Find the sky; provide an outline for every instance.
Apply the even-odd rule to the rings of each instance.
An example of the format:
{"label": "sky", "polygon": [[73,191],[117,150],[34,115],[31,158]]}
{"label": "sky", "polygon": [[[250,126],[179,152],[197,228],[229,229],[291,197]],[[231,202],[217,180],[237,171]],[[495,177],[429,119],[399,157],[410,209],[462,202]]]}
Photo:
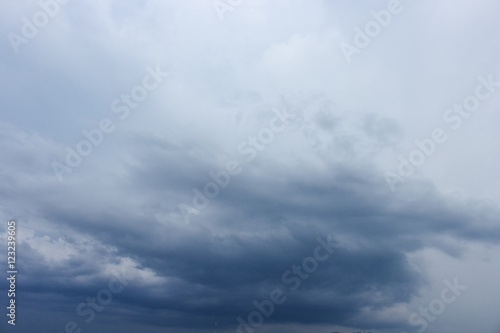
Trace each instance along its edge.
{"label": "sky", "polygon": [[[0,15],[0,211],[1,266],[0,303],[3,309],[0,332],[80,333],[84,332],[203,333],[207,332],[268,333],[336,332],[411,333],[500,332],[498,312],[500,265],[500,155],[498,150],[500,114],[499,1],[431,0],[350,1],[300,0],[86,0],[2,1]],[[11,296],[7,262],[8,222],[15,220],[16,257],[15,296]],[[15,322],[8,314],[11,300],[15,300]]]}

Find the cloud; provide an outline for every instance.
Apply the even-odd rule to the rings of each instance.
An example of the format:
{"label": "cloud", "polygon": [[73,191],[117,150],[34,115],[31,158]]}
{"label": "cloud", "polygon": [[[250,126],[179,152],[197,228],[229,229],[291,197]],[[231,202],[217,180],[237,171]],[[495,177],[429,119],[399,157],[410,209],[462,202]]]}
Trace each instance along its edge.
{"label": "cloud", "polygon": [[[121,135],[122,143],[128,147],[118,159],[105,155],[94,157],[102,161],[81,167],[60,184],[50,170],[38,168],[31,180],[31,188],[43,188],[44,196],[17,186],[28,170],[12,169],[5,182],[5,194],[17,187],[27,213],[22,219],[33,232],[22,237],[22,266],[26,276],[25,289],[34,300],[39,293],[47,294],[47,307],[57,307],[59,297],[64,296],[68,305],[96,293],[106,282],[102,272],[124,260],[130,261],[143,276],[119,296],[117,306],[124,308],[133,307],[145,315],[158,312],[168,314],[151,320],[149,325],[200,328],[218,316],[220,325],[230,328],[236,324],[235,318],[252,311],[252,301],[265,299],[273,288],[280,287],[287,292],[288,301],[276,310],[269,323],[327,324],[366,329],[383,329],[401,327],[406,319],[375,315],[408,302],[426,282],[426,277],[410,260],[411,255],[430,247],[456,257],[462,256],[461,241],[495,244],[500,237],[500,229],[494,224],[498,209],[458,204],[437,191],[428,180],[415,180],[402,187],[400,194],[389,192],[375,162],[359,160],[360,156],[370,156],[391,146],[390,131],[397,131],[394,123],[369,114],[358,117],[345,115],[315,96],[314,102],[288,103],[292,108],[305,107],[301,122],[281,140],[274,142],[253,162],[248,164],[212,202],[209,208],[185,225],[176,206],[190,195],[191,188],[202,185],[208,179],[208,171],[218,169],[224,162],[206,152],[218,148],[209,142],[172,142],[168,134],[161,138],[143,133]],[[339,242],[338,251],[294,292],[283,280],[284,271],[307,256],[314,246],[317,237],[330,235]],[[10,126],[3,141],[10,141],[20,137],[18,149],[6,153],[13,157],[28,150],[50,153],[56,149],[56,144]],[[286,148],[292,141],[311,147],[304,156]],[[352,128],[356,135],[339,138],[343,127]],[[98,182],[90,181],[92,175],[107,175]],[[311,140],[311,135],[319,135],[321,139]],[[137,317],[128,319],[136,324]],[[389,127],[378,133],[380,127]],[[372,315],[366,317],[367,308]]]}
{"label": "cloud", "polygon": [[[478,75],[496,71],[495,45],[487,31],[497,25],[491,13],[498,9],[492,2],[478,8],[460,2],[455,13],[448,4],[407,3],[404,12],[349,66],[338,47],[378,7],[317,2],[245,2],[220,21],[210,2],[91,1],[85,3],[69,2],[53,20],[17,54],[3,50],[1,69],[10,80],[2,79],[4,120],[0,123],[0,215],[3,220],[16,218],[19,230],[19,311],[37,319],[34,325],[19,316],[19,330],[62,331],[67,321],[74,321],[85,331],[208,332],[217,317],[220,330],[236,331],[239,317],[245,318],[278,287],[287,298],[265,322],[262,331],[337,330],[396,331],[416,329],[408,323],[408,315],[441,283],[436,272],[457,262],[478,268],[477,248],[496,249],[500,236],[496,198],[484,201],[472,185],[462,197],[450,194],[449,185],[484,184],[486,197],[495,190],[494,172],[473,172],[479,161],[449,164],[467,157],[462,149],[488,152],[492,166],[497,160],[491,153],[498,132],[490,123],[482,133],[482,145],[465,142],[468,132],[441,150],[413,177],[409,177],[393,194],[388,187],[383,173],[427,131],[440,124],[443,110],[469,93]],[[52,160],[64,161],[68,148],[85,139],[81,130],[95,128],[103,118],[116,119],[111,103],[140,83],[147,67],[157,64],[170,73],[166,81],[123,121],[60,183],[51,166]],[[209,172],[221,172],[232,159],[239,162],[242,170],[187,223],[178,208],[180,203],[192,203],[193,193],[212,180]],[[106,289],[117,270],[135,276],[89,324],[77,310],[78,305]],[[337,249],[295,288],[283,275],[312,254],[320,237],[334,239]],[[286,126],[249,160],[238,147],[268,127],[278,108],[294,115]],[[2,32],[17,31],[22,21],[11,18],[31,15],[36,6],[19,2],[2,14]],[[494,120],[495,97],[477,118],[477,128]],[[448,323],[464,321],[454,305],[449,307]],[[478,66],[473,52],[461,53],[468,42],[478,46]],[[467,29],[484,17],[487,28]],[[456,68],[465,68],[455,81]],[[450,46],[441,40],[451,35]]]}

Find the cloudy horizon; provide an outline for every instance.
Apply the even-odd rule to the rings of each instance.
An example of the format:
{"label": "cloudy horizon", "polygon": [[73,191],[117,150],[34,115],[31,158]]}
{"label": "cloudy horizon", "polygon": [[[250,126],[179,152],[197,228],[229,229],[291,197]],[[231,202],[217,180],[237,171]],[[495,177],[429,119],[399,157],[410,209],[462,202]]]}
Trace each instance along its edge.
{"label": "cloudy horizon", "polygon": [[[0,122],[0,211],[4,282],[0,288],[5,315],[0,325],[1,332],[86,332],[203,333],[207,332],[268,333],[336,332],[411,333],[500,332],[496,309],[500,293],[495,286],[500,274],[500,180],[497,176],[500,155],[494,153],[499,137],[495,119],[500,120],[500,44],[497,39],[499,3],[443,0],[334,1],[278,0],[109,1],[25,0],[2,3],[1,26],[2,118]],[[10,220],[16,223],[16,294],[9,297],[8,245]],[[15,298],[15,327],[6,307]]]}

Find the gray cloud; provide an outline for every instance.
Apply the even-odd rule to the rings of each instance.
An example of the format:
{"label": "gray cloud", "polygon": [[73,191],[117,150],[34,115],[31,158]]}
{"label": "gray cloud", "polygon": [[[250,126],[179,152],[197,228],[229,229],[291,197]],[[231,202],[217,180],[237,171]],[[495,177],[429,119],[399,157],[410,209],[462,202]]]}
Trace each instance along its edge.
{"label": "gray cloud", "polygon": [[[496,301],[496,293],[487,286],[496,275],[484,276],[478,267],[488,261],[495,264],[499,235],[494,146],[497,138],[494,111],[498,106],[498,96],[493,98],[423,166],[393,192],[387,186],[383,173],[413,148],[413,142],[441,123],[442,111],[468,94],[478,75],[498,72],[496,32],[498,4],[490,1],[477,5],[449,1],[405,3],[405,10],[348,66],[339,48],[369,16],[371,11],[387,7],[386,2],[358,5],[344,3],[263,1],[244,2],[220,21],[210,1],[189,2],[70,2],[16,54],[5,39],[1,52],[2,121],[0,125],[0,217],[18,221],[18,332],[62,332],[67,321],[75,321],[84,332],[211,332],[216,317],[221,331],[236,331],[239,317],[245,318],[278,287],[287,297],[264,322],[261,332],[339,331],[408,332],[417,329],[408,322],[409,315],[440,291],[443,274],[450,279],[458,275],[471,287],[428,331],[439,333],[444,321],[453,329],[464,326],[470,312],[483,306],[482,300]],[[50,163],[65,160],[66,150],[84,139],[81,130],[95,128],[103,118],[117,119],[111,108],[112,102],[141,82],[147,67],[159,64],[170,74],[166,80],[110,134],[60,183]],[[213,180],[209,173],[223,171],[230,160],[237,160],[242,170],[186,224],[178,204],[192,204],[194,192]],[[88,324],[76,308],[107,287],[119,271],[134,276]],[[305,279],[285,280],[284,273],[310,256],[321,238],[330,236],[337,244],[335,251]],[[275,115],[273,109],[286,110],[294,117],[249,159],[238,147],[266,129]],[[19,32],[22,16],[31,17],[39,8],[32,2],[10,3],[0,15],[2,33]],[[483,331],[498,325],[494,315],[481,316]],[[489,157],[487,161],[466,160],[477,152]],[[12,330],[2,321],[2,330]]]}

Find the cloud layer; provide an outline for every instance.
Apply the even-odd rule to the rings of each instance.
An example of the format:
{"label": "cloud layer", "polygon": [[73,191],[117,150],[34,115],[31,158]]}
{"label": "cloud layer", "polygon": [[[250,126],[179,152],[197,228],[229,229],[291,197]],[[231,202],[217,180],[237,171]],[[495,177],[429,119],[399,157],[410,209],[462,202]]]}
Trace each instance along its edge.
{"label": "cloud layer", "polygon": [[[404,9],[364,50],[347,63],[339,45],[354,40],[356,29],[371,21],[370,11],[387,8],[385,1],[363,4],[293,1],[247,1],[225,12],[222,21],[211,1],[186,2],[118,1],[61,4],[53,18],[16,51],[6,37],[1,51],[2,99],[0,190],[0,217],[18,221],[19,331],[63,332],[68,322],[91,332],[211,332],[216,319],[219,330],[236,332],[241,317],[248,323],[250,314],[277,289],[287,300],[277,305],[259,329],[263,332],[338,331],[413,332],[419,327],[408,321],[411,314],[441,291],[443,277],[465,281],[470,288],[433,324],[426,331],[445,332],[462,324],[463,312],[483,306],[473,295],[481,295],[496,276],[481,282],[479,268],[486,261],[497,261],[500,236],[496,167],[499,160],[492,153],[497,133],[494,124],[499,100],[495,93],[413,174],[391,191],[384,172],[398,168],[399,156],[406,156],[434,127],[443,125],[442,112],[474,91],[479,76],[499,78],[495,14],[500,8],[493,0],[473,5],[445,0],[436,2],[400,2]],[[41,8],[38,3],[24,2],[6,5],[1,24],[2,32],[22,34],[22,17],[32,18]],[[54,161],[67,166],[69,150],[82,159],[61,176],[54,171]],[[311,259],[322,241],[336,244],[326,260]],[[481,329],[492,331],[498,323],[493,315],[484,315]],[[152,87],[157,69],[167,73]],[[101,122],[106,119],[114,126],[107,134]],[[89,154],[80,143],[86,140],[92,144]],[[94,144],[84,132],[94,132]],[[480,164],[475,156],[488,156]]]}

